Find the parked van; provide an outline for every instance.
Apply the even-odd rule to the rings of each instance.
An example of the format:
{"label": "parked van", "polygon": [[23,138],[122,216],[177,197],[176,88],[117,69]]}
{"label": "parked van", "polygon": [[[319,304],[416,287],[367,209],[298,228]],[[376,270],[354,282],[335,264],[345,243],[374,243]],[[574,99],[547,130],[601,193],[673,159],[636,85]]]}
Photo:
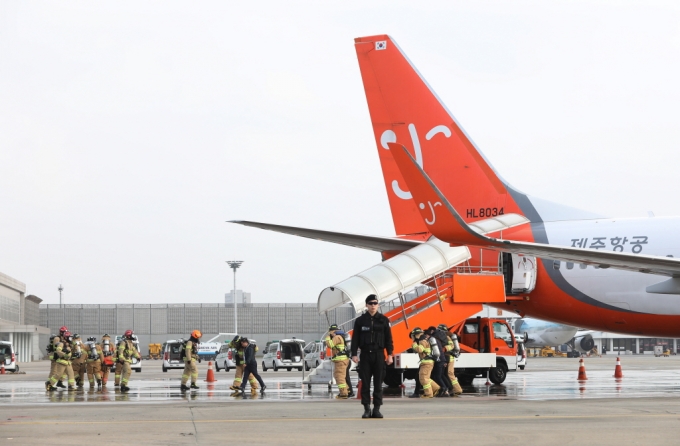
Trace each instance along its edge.
{"label": "parked van", "polygon": [[310,343],[306,345],[304,349],[305,355],[305,368],[308,372],[312,368],[316,368],[322,363],[325,358],[326,354],[326,350],[324,341],[318,340]]}
{"label": "parked van", "polygon": [[284,368],[290,372],[294,367],[301,371],[303,366],[304,352],[303,348],[305,344],[305,340],[293,339],[280,340],[272,341],[264,354],[262,362],[262,370],[266,371],[270,368],[277,372],[279,368]]}
{"label": "parked van", "polygon": [[184,369],[185,365],[183,359],[181,358],[181,354],[180,350],[184,340],[179,340],[170,340],[166,341],[163,345],[163,359],[162,368],[163,372],[167,372],[168,369]]}
{"label": "parked van", "polygon": [[13,373],[17,373],[19,371],[19,367],[16,361],[16,356],[13,350],[12,343],[5,341],[0,341],[0,364],[4,365],[5,371]]}
{"label": "parked van", "polygon": [[228,343],[221,344],[221,346],[215,360],[215,365],[216,371],[220,371],[220,368],[223,368],[228,373],[230,369],[235,368],[234,354]]}

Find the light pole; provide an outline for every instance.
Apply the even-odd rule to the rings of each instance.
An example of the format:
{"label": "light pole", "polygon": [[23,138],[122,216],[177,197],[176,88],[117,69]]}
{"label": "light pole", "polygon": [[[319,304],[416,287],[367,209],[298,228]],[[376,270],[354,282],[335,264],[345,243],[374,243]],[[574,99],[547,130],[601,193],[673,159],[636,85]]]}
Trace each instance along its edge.
{"label": "light pole", "polygon": [[64,288],[63,288],[61,284],[60,284],[58,288],[59,294],[59,303],[61,309],[62,307],[62,292]]}
{"label": "light pole", "polygon": [[236,272],[243,262],[244,261],[227,261],[229,267],[233,269],[234,277],[234,285],[233,292],[232,296],[234,301],[234,332],[238,334],[237,319],[237,312],[236,289]]}

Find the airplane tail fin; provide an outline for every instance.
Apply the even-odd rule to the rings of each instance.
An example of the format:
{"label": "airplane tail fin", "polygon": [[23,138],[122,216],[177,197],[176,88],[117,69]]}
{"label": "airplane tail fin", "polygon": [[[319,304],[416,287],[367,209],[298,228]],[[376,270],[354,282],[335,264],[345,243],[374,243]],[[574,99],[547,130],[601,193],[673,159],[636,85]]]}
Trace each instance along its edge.
{"label": "airplane tail fin", "polygon": [[[448,200],[458,209],[462,210],[462,216],[467,222],[509,213],[526,214],[532,221],[538,217],[525,196],[513,190],[504,183],[466,134],[462,128],[396,44],[388,35],[355,38],[355,45],[373,128],[396,232],[400,235],[429,232],[423,221],[401,174],[389,152],[389,143],[397,142],[407,147],[418,164],[439,187]],[[524,213],[518,202],[528,205]]]}

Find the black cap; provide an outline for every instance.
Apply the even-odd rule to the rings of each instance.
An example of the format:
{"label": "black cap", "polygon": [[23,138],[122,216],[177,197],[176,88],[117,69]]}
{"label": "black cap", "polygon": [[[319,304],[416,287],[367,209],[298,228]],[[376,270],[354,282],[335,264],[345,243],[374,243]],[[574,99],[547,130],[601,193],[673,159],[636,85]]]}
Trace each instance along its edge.
{"label": "black cap", "polygon": [[329,333],[330,331],[339,330],[339,328],[337,324],[332,324],[328,329]]}
{"label": "black cap", "polygon": [[368,295],[365,300],[365,303],[367,303],[371,301],[378,300],[377,296],[374,294],[370,294],[372,295]]}

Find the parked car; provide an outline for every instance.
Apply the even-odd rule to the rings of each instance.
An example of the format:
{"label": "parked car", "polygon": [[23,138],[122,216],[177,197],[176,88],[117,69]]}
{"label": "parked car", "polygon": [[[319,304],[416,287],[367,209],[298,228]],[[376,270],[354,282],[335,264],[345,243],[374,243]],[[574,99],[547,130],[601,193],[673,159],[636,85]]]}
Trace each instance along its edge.
{"label": "parked car", "polygon": [[215,365],[216,371],[220,371],[220,365],[227,373],[231,369],[235,367],[235,365],[233,349],[229,347],[228,343],[222,344],[218,353],[215,360]]}
{"label": "parked car", "polygon": [[19,367],[16,361],[16,356],[14,352],[12,343],[5,341],[0,341],[0,364],[4,364],[5,371],[13,373],[17,373],[19,371]]}
{"label": "parked car", "polygon": [[163,345],[163,359],[162,368],[163,372],[167,372],[168,369],[184,369],[185,365],[182,359],[180,350],[183,340],[170,340],[166,341]]}
{"label": "parked car", "polygon": [[326,354],[325,346],[323,341],[317,340],[310,343],[306,345],[304,349],[305,355],[305,368],[308,372],[312,368],[316,368],[322,363],[325,358]]}
{"label": "parked car", "polygon": [[303,366],[304,352],[303,348],[305,344],[305,340],[293,339],[280,340],[272,341],[267,350],[264,354],[262,362],[262,370],[266,371],[270,368],[277,372],[279,368],[284,368],[290,372],[294,367],[301,371]]}

